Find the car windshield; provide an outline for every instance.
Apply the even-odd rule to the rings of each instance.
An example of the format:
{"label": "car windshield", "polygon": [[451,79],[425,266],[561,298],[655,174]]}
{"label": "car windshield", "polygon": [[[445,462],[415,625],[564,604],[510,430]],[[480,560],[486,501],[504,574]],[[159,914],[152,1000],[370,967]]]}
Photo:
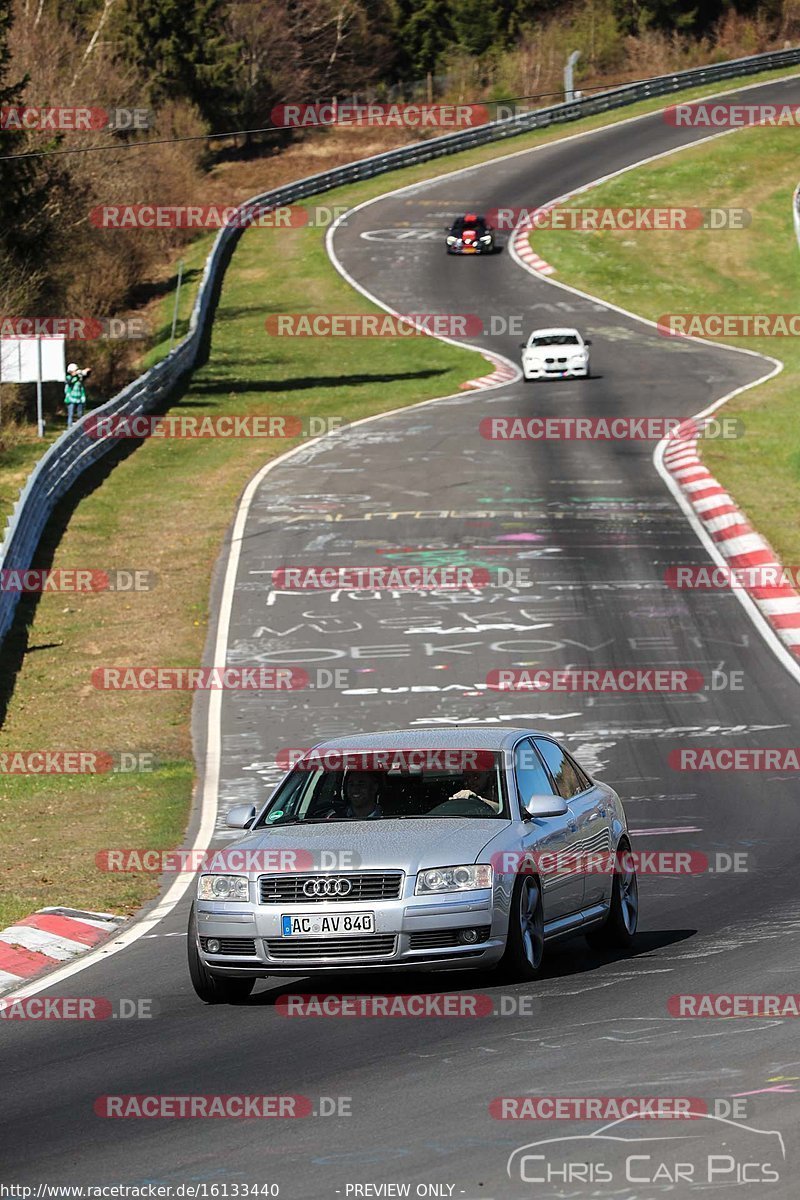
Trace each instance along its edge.
{"label": "car windshield", "polygon": [[577,335],[564,333],[536,336],[532,336],[529,344],[532,346],[542,346],[579,345],[580,341]]}
{"label": "car windshield", "polygon": [[508,806],[500,763],[495,755],[486,756],[495,763],[483,770],[335,770],[299,765],[279,787],[258,824],[263,827],[302,823],[399,819],[473,818],[508,819]]}
{"label": "car windshield", "polygon": [[472,230],[482,234],[486,228],[486,222],[481,216],[469,221],[462,217],[457,219],[452,226],[452,231],[457,234],[461,233],[465,230]]}

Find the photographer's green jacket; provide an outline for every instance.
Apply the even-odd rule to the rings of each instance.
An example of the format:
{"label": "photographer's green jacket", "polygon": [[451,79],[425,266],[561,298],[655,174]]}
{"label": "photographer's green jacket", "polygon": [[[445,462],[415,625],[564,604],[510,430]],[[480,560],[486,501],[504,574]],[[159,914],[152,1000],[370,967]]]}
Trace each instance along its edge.
{"label": "photographer's green jacket", "polygon": [[80,374],[66,374],[64,399],[66,404],[86,404],[86,394],[83,379]]}

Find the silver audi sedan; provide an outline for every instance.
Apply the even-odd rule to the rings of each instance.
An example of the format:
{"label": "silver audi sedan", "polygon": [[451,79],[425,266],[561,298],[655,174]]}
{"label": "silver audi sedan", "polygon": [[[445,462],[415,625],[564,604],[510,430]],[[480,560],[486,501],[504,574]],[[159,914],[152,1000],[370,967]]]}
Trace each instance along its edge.
{"label": "silver audi sedan", "polygon": [[319,975],[349,971],[494,968],[519,981],[538,977],[546,942],[582,931],[595,948],[631,946],[638,920],[638,886],[624,810],[616,792],[588,774],[553,736],[533,729],[462,728],[383,732],[330,740],[302,753],[262,809],[242,805],[229,811],[227,824],[248,833],[214,853],[209,868],[199,875],[189,923],[189,970],[196,993],[207,1003],[231,1002],[248,996],[257,979],[277,975]]}

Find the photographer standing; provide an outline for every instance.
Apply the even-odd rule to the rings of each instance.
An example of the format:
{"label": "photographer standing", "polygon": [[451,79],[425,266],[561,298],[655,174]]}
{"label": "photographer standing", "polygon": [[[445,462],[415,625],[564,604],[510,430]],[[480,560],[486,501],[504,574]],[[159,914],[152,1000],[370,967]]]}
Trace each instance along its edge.
{"label": "photographer standing", "polygon": [[87,398],[83,379],[90,373],[91,368],[79,369],[76,363],[70,363],[67,367],[64,398],[67,409],[67,428],[71,427],[74,421],[80,420],[84,413]]}

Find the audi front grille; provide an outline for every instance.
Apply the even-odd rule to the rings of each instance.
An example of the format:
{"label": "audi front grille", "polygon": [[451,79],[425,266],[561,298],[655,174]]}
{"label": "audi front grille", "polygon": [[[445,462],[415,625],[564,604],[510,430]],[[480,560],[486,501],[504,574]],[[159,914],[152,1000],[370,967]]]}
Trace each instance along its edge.
{"label": "audi front grille", "polygon": [[404,876],[402,872],[360,872],[356,873],[318,875],[305,875],[285,874],[260,876],[258,881],[260,902],[264,904],[296,904],[350,902],[354,901],[363,903],[399,899],[402,893]]}
{"label": "audi front grille", "polygon": [[337,960],[347,958],[355,958],[359,959],[391,956],[395,953],[396,935],[369,935],[362,938],[318,939],[269,938],[264,941],[270,960]]}

